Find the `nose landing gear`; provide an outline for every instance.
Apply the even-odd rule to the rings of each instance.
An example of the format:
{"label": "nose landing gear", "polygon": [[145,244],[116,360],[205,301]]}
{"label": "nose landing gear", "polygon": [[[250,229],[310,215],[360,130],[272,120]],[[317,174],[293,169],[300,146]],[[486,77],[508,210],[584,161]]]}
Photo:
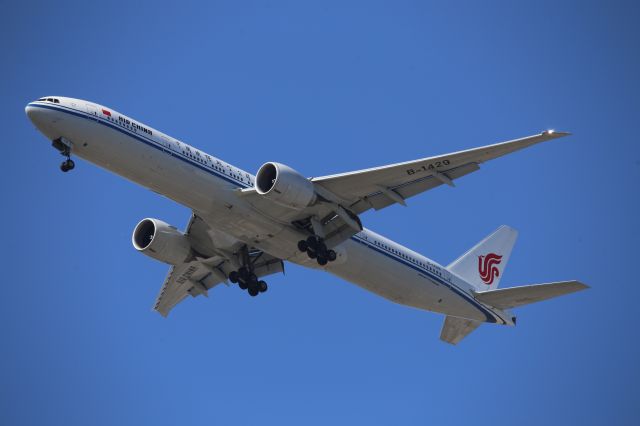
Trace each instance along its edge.
{"label": "nose landing gear", "polygon": [[315,259],[320,266],[324,266],[331,262],[336,261],[337,255],[335,251],[331,249],[327,249],[324,239],[314,235],[313,235],[304,240],[300,240],[297,245],[299,250],[302,252],[306,252],[310,259]]}
{"label": "nose landing gear", "polygon": [[68,156],[67,160],[63,161],[60,166],[61,171],[63,172],[67,172],[71,170],[75,167],[75,164],[73,160],[71,160]]}
{"label": "nose landing gear", "polygon": [[70,159],[71,153],[71,142],[61,137],[56,139],[52,142],[52,146],[59,151],[62,155],[66,157],[66,160],[61,163],[60,167],[61,171],[66,173],[71,170],[75,167],[74,161]]}

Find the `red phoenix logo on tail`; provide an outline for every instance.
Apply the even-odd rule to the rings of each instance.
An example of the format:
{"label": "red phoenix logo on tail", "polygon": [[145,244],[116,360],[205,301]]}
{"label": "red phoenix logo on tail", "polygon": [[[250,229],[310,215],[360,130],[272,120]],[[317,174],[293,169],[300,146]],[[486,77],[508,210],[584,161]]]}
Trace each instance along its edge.
{"label": "red phoenix logo on tail", "polygon": [[502,256],[494,253],[490,253],[484,256],[478,256],[478,270],[481,278],[484,283],[488,285],[491,285],[496,277],[500,275],[500,272],[497,266],[501,263]]}

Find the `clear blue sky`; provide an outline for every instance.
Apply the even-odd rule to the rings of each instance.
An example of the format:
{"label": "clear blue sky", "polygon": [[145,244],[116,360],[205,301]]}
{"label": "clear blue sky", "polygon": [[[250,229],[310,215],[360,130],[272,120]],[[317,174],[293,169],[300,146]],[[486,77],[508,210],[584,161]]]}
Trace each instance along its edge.
{"label": "clear blue sky", "polygon": [[[407,424],[636,424],[639,403],[638,272],[640,150],[637,138],[640,115],[639,9],[636,2],[322,2],[150,2],[144,3],[31,1],[5,3],[0,19],[2,119],[4,155],[2,173],[2,296],[0,300],[0,425],[18,425]],[[152,215],[182,228],[190,216],[187,209],[83,161],[66,176],[57,169],[61,158],[25,117],[24,105],[45,94],[77,97],[108,105],[245,169],[255,171],[265,160],[287,163],[310,177],[443,153],[528,135],[550,127],[575,134],[484,165],[481,171],[459,181],[457,188],[442,187],[411,200],[408,208],[397,206],[363,216],[364,225],[445,264],[504,222],[521,232],[502,286],[578,278],[593,286],[589,291],[520,309],[517,328],[484,325],[455,348],[438,341],[442,316],[392,304],[332,276],[289,265],[286,276],[272,276],[268,293],[254,300],[236,288],[217,287],[207,299],[187,300],[165,320],[150,309],[167,268],[133,251],[129,234],[139,219]]]}

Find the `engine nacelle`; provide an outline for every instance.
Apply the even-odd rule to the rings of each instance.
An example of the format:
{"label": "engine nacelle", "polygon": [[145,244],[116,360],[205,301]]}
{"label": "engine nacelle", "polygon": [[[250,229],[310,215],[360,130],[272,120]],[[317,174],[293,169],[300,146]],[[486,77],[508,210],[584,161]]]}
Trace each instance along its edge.
{"label": "engine nacelle", "polygon": [[162,262],[175,265],[185,262],[192,254],[191,246],[187,237],[175,228],[160,220],[151,218],[146,218],[139,222],[135,228],[132,235],[132,243],[135,249],[144,254]]}
{"label": "engine nacelle", "polygon": [[300,210],[315,203],[317,196],[312,182],[288,166],[278,163],[271,162],[263,164],[256,175],[255,186],[257,193],[280,205]]}

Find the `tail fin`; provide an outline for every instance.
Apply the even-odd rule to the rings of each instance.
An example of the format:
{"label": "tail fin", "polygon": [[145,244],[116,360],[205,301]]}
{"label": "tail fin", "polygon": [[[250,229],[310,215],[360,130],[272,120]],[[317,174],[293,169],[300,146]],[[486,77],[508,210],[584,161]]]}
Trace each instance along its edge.
{"label": "tail fin", "polygon": [[510,227],[503,225],[453,262],[447,266],[448,270],[466,280],[478,290],[491,290],[498,287],[500,279],[503,274],[508,262],[513,247],[517,238],[517,231]]}

